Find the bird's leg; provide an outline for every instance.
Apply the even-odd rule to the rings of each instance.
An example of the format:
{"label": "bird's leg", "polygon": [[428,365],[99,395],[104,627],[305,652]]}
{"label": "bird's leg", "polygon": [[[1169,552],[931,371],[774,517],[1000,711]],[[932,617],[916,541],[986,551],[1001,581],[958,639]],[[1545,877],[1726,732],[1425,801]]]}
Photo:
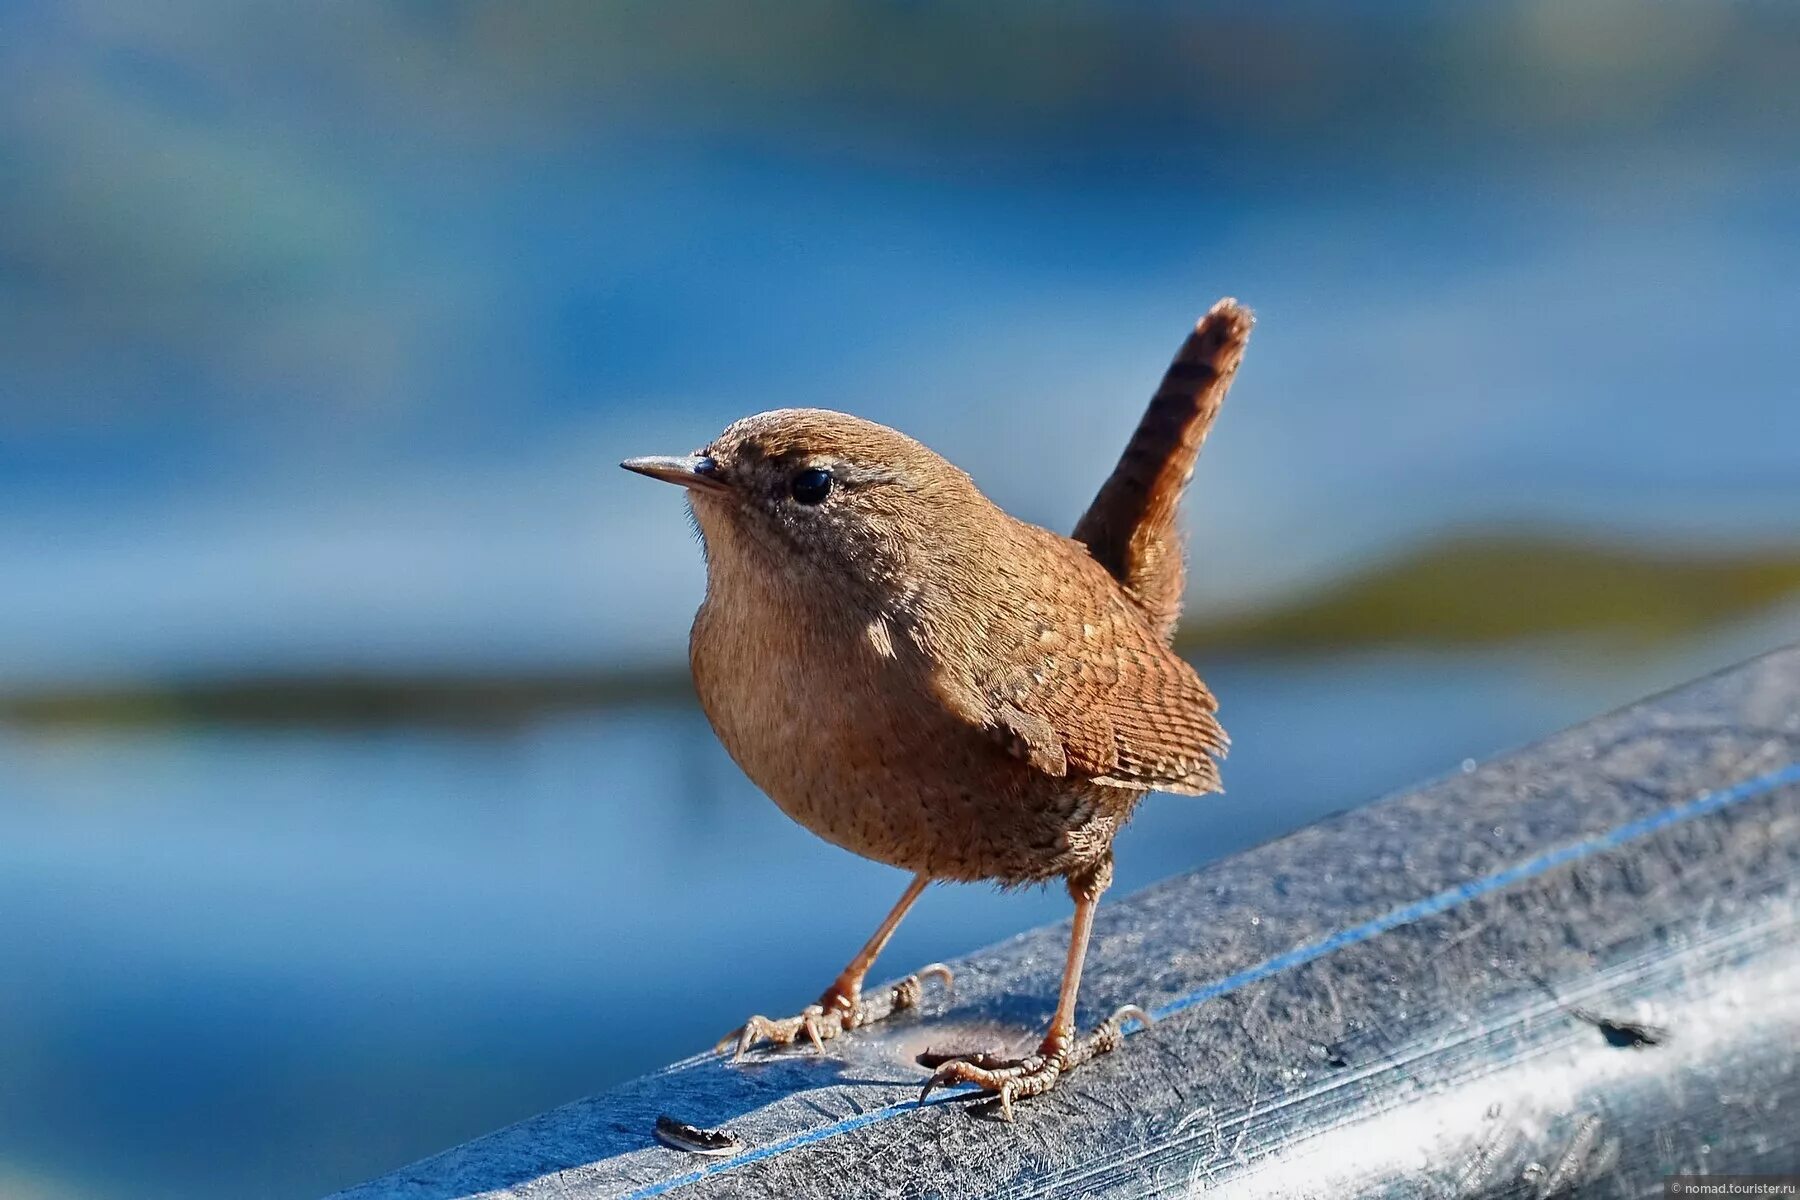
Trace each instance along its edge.
{"label": "bird's leg", "polygon": [[936,976],[948,987],[953,980],[950,969],[936,962],[899,982],[885,994],[865,1001],[861,990],[866,975],[903,918],[931,880],[922,873],[917,876],[868,941],[816,1002],[794,1017],[774,1020],[757,1014],[718,1043],[718,1051],[735,1044],[734,1062],[760,1041],[787,1046],[803,1035],[822,1053],[824,1043],[842,1032],[881,1020],[895,1012],[916,1006],[923,997],[923,980]]}
{"label": "bird's leg", "polygon": [[1013,1120],[1013,1100],[1042,1094],[1054,1087],[1062,1075],[1097,1055],[1115,1049],[1123,1040],[1123,1025],[1131,1019],[1148,1026],[1151,1017],[1135,1005],[1124,1006],[1084,1037],[1077,1037],[1074,1017],[1082,968],[1098,898],[1111,881],[1111,858],[1090,874],[1071,878],[1068,887],[1075,906],[1073,928],[1058,1003],[1046,1036],[1035,1053],[1020,1059],[985,1053],[959,1054],[924,1053],[918,1056],[919,1064],[936,1069],[921,1091],[921,1103],[935,1087],[964,1083],[973,1084],[997,1096],[1004,1120]]}

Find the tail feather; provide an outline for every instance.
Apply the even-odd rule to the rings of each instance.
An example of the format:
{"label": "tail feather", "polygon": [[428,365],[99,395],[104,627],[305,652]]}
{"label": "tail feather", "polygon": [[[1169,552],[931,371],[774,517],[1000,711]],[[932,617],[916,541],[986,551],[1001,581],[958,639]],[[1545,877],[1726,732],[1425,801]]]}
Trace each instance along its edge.
{"label": "tail feather", "polygon": [[1143,609],[1156,632],[1166,640],[1172,636],[1180,611],[1185,578],[1182,543],[1175,525],[1179,503],[1201,447],[1220,408],[1243,355],[1254,320],[1251,311],[1229,297],[1216,303],[1182,344],[1120,460],[1073,533]]}

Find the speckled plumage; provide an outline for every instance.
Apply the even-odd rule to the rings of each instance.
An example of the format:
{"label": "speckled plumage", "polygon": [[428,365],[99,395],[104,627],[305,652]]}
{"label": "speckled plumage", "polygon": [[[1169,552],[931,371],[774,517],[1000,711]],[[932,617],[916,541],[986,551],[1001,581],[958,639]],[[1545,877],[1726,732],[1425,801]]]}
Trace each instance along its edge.
{"label": "speckled plumage", "polygon": [[[1180,495],[1243,351],[1252,319],[1235,301],[1220,301],[1183,345],[1113,474],[1069,539],[1010,516],[983,495],[966,474],[908,436],[859,418],[821,410],[778,410],[740,420],[687,460],[639,460],[633,468],[686,484],[707,551],[708,589],[692,630],[691,663],[701,704],[733,759],[789,816],[838,846],[930,879],[1026,883],[1062,876],[1087,912],[1110,876],[1112,840],[1146,791],[1214,792],[1227,741],[1206,685],[1169,647],[1184,578],[1175,516]],[[858,1024],[862,974],[921,883],[813,1012]],[[806,471],[831,474],[824,501],[800,503],[794,482]],[[820,1030],[796,1017],[786,1039]]]}
{"label": "speckled plumage", "polygon": [[[1073,872],[1104,857],[1116,829],[1147,786],[1199,793],[1217,785],[1211,756],[1225,747],[1211,697],[1194,673],[1156,638],[1111,578],[1075,544],[1007,516],[961,479],[949,504],[869,577],[886,576],[876,587],[841,585],[830,562],[796,561],[772,571],[764,544],[741,533],[711,497],[696,496],[696,512],[708,542],[710,589],[693,628],[691,662],[701,703],[733,758],[791,817],[836,844],[875,860],[938,878],[1024,883]],[[781,422],[805,422],[815,446],[863,454],[898,435],[837,414],[779,414]],[[766,419],[754,417],[721,438],[755,437]]]}

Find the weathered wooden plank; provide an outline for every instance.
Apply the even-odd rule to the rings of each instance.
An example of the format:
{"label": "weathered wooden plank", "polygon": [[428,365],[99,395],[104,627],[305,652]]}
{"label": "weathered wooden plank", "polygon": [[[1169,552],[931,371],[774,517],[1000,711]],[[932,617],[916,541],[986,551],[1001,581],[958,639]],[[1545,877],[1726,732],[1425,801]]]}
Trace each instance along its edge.
{"label": "weathered wooden plank", "polygon": [[[516,1198],[1155,1195],[1501,1196],[1655,1191],[1670,1172],[1800,1170],[1800,649],[1787,650],[1560,735],[1532,748],[1336,818],[1102,908],[1083,999],[1090,1019],[1128,1001],[1153,1009],[1160,1021],[1001,1124],[954,1094],[917,1106],[920,1049],[1030,1043],[1053,1007],[1065,928],[1042,928],[961,961],[954,998],[829,1044],[828,1053],[772,1052],[735,1068],[708,1054],[527,1121],[340,1194],[338,1200]],[[745,1149],[713,1159],[661,1147],[651,1132],[659,1114],[734,1134]]]}

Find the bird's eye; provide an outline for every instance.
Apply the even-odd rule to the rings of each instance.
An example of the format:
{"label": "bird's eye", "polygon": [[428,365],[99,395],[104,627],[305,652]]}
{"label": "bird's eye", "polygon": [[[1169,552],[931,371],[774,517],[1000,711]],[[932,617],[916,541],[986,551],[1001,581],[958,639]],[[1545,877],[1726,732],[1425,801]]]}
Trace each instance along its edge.
{"label": "bird's eye", "polygon": [[833,477],[829,471],[818,468],[807,468],[796,473],[790,483],[790,491],[794,500],[802,505],[813,506],[822,503],[830,494],[833,484]]}

